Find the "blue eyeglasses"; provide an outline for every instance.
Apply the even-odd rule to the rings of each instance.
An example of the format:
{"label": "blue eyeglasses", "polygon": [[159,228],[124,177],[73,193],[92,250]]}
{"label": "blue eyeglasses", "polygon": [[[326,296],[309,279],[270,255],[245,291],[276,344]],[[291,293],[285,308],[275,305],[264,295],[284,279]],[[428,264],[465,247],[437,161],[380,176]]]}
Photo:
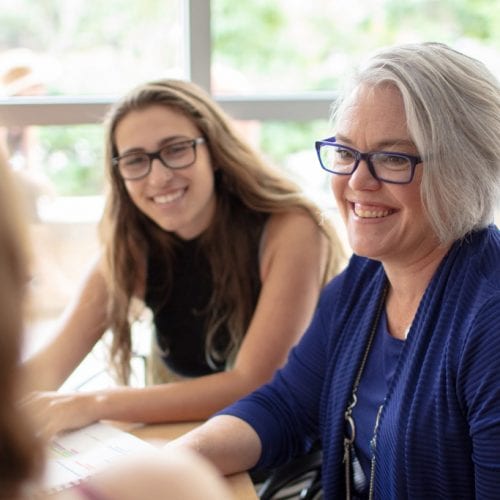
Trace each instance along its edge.
{"label": "blue eyeglasses", "polygon": [[337,143],[335,137],[332,137],[315,143],[316,150],[321,167],[328,172],[340,175],[351,175],[357,168],[362,160],[366,161],[369,171],[373,177],[380,181],[395,184],[407,184],[412,182],[414,175],[416,165],[422,163],[421,157],[397,152],[379,151],[368,153],[363,153],[353,148]]}

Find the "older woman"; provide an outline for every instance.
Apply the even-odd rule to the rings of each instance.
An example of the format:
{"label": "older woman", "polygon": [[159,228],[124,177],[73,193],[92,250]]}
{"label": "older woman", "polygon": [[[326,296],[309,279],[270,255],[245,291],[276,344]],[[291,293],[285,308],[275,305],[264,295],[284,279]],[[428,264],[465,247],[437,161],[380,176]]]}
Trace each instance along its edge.
{"label": "older woman", "polygon": [[223,411],[200,429],[181,440],[212,458],[225,473],[247,468],[275,466],[304,451],[308,443],[320,436],[323,448],[323,485],[326,498],[497,498],[500,487],[500,383],[500,232],[492,223],[500,182],[500,90],[498,82],[482,64],[442,44],[430,43],[393,47],[374,56],[360,72],[336,113],[335,136],[315,144],[322,167],[332,173],[332,189],[354,253],[346,270],[326,287],[311,325],[285,366],[269,384]]}

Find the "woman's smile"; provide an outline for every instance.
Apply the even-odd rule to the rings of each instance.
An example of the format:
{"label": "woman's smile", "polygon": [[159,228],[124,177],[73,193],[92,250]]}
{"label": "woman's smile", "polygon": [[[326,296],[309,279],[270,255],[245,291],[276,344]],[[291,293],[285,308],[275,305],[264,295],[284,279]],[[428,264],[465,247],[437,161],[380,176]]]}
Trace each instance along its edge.
{"label": "woman's smile", "polygon": [[351,205],[354,214],[358,217],[362,219],[384,218],[387,217],[395,212],[395,210],[378,206],[364,204],[358,203],[352,203]]}
{"label": "woman's smile", "polygon": [[169,193],[155,196],[151,198],[154,202],[154,203],[163,205],[167,204],[171,204],[176,201],[183,197],[186,192],[187,188],[181,188],[183,189],[178,189]]}

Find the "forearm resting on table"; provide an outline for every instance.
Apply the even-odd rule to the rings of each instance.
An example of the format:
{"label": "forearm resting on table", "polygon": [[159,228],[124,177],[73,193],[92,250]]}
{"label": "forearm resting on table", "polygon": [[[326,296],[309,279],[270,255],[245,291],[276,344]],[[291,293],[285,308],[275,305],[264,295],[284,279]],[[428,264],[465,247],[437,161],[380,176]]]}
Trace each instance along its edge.
{"label": "forearm resting on table", "polygon": [[261,454],[261,442],[255,430],[248,424],[239,418],[227,415],[219,415],[209,420],[199,427],[165,445],[167,450],[178,447],[187,447],[192,449],[209,459],[223,474],[227,475],[248,470],[256,464]]}
{"label": "forearm resting on table", "polygon": [[221,409],[234,401],[242,395],[242,391],[248,392],[251,388],[246,386],[245,377],[241,379],[230,372],[224,372],[193,379],[141,388],[121,387],[92,392],[67,393],[61,392],[36,392],[23,399],[23,403],[33,417],[40,432],[49,437],[66,430],[80,428],[100,420],[113,420],[129,422],[155,423],[205,420]]}
{"label": "forearm resting on table", "polygon": [[215,413],[248,393],[255,388],[252,380],[245,376],[241,376],[235,371],[229,371],[181,381],[151,386],[144,388],[121,388],[105,390],[96,394],[96,403],[99,407],[97,413],[99,418],[135,422],[158,423],[162,422],[191,421],[205,420]]}

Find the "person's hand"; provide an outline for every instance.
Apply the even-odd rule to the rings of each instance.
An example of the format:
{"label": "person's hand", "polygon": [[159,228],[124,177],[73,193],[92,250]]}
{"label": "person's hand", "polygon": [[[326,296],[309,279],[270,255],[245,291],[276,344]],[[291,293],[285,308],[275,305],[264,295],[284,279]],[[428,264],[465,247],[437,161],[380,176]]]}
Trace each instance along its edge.
{"label": "person's hand", "polygon": [[95,413],[95,395],[91,393],[71,393],[67,394],[56,392],[33,392],[21,401],[21,405],[33,422],[37,433],[43,439],[48,440],[55,436],[57,433],[68,430],[81,428],[92,423],[98,419]]}

